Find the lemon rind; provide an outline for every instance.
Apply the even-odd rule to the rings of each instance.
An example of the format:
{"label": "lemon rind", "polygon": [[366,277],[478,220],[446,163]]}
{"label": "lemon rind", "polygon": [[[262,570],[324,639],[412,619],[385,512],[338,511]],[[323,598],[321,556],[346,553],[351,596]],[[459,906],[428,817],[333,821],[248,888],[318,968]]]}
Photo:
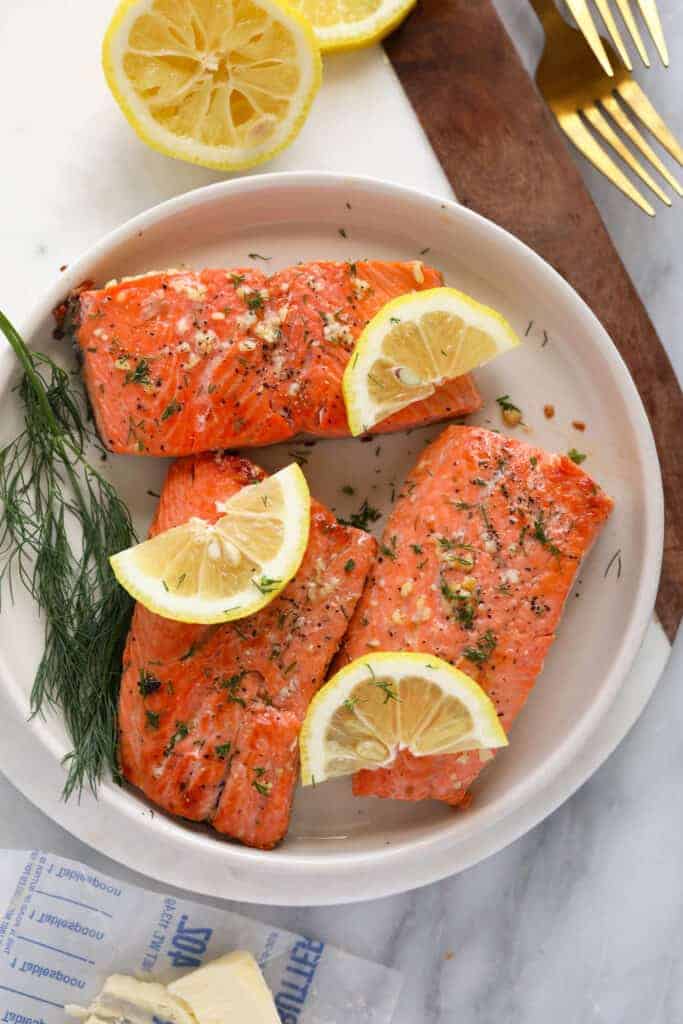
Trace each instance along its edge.
{"label": "lemon rind", "polygon": [[[286,502],[295,502],[300,505],[303,516],[283,520],[289,526],[296,543],[291,548],[291,557],[287,550],[288,538],[286,532],[281,553],[263,567],[263,575],[279,572],[278,583],[267,594],[262,594],[255,588],[257,595],[246,600],[239,593],[220,601],[206,602],[203,611],[192,611],[192,605],[202,604],[197,598],[175,596],[164,591],[161,580],[155,580],[151,586],[142,586],[138,581],[146,578],[134,570],[133,547],[111,557],[110,561],[115,577],[129,594],[153,613],[173,621],[198,624],[217,624],[244,618],[255,613],[273,601],[283,590],[299,570],[307,548],[310,530],[310,493],[304,476],[299,466],[294,463],[274,475],[285,481],[283,487]],[[300,528],[294,531],[293,525],[300,522]]]}
{"label": "lemon rind", "polygon": [[[462,700],[478,725],[477,743],[471,749],[493,749],[506,746],[508,741],[491,700],[482,688],[465,673],[438,657],[421,653],[400,651],[396,652],[375,652],[356,659],[336,673],[316,694],[310,704],[300,733],[301,779],[303,785],[314,785],[325,780],[323,728],[357,684],[368,679],[368,664],[374,670],[379,666],[390,669],[391,677],[397,681],[418,669],[428,678],[430,672],[437,672],[434,681],[441,685],[443,680],[449,679],[454,685],[449,689],[447,685],[443,686],[445,692]],[[391,764],[395,756],[394,750],[390,757],[382,767]]]}

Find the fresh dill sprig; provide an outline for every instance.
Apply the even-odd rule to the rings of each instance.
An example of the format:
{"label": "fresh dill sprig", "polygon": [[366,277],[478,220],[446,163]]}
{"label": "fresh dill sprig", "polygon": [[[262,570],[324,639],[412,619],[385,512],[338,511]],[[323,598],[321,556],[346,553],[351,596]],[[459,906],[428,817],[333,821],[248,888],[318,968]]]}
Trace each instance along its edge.
{"label": "fresh dill sprig", "polygon": [[107,767],[118,780],[116,712],[123,646],[134,602],[116,582],[109,564],[109,556],[131,545],[136,540],[129,512],[110,483],[86,460],[86,446],[95,440],[89,429],[81,395],[72,383],[71,374],[40,352],[31,352],[7,318],[0,312],[0,327],[24,371],[17,389],[24,410],[24,429],[0,451],[0,500],[3,515],[0,527],[0,586],[5,583],[13,600],[13,578],[18,578],[39,607],[44,623],[44,648],[31,693],[32,716],[52,707],[60,709],[73,748],[65,759],[67,775],[63,793],[65,799],[88,784],[93,792]]}

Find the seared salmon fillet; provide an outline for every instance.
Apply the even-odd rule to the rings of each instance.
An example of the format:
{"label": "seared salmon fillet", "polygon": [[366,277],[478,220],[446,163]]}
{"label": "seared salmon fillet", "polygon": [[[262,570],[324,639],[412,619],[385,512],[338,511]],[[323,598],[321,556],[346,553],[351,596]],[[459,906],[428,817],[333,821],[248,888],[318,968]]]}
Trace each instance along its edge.
{"label": "seared salmon fillet", "polygon": [[[325,677],[362,590],[377,545],[367,533],[339,524],[330,511],[313,501],[309,544],[298,574],[274,601],[253,616],[226,624],[207,626],[179,623],[158,616],[137,604],[125,650],[119,705],[119,759],[124,776],[164,810],[192,820],[210,822],[219,831],[255,847],[270,848],[285,836],[298,769],[298,734],[308,704]],[[215,504],[266,475],[249,461],[235,456],[206,455],[184,458],[171,466],[149,535],[177,526],[194,516],[213,522],[220,516]]]}
{"label": "seared salmon fillet", "polygon": [[[549,454],[530,445],[484,429],[452,426],[426,449],[404,485],[386,527],[383,542],[337,660],[337,667],[377,649],[428,652],[449,661],[477,680],[494,703],[507,732],[525,702],[541,670],[579,566],[609,515],[613,504],[587,474],[564,455]],[[404,749],[389,768],[360,771],[353,779],[354,794],[409,800],[435,798],[454,805],[464,802],[472,782],[493,755],[488,751],[417,758]]]}
{"label": "seared salmon fillet", "polygon": [[[110,451],[158,456],[183,455],[231,447],[264,446],[304,433],[324,438],[349,434],[340,382],[351,350],[364,326],[387,301],[407,292],[441,285],[441,274],[419,263],[357,262],[322,262],[303,264],[267,277],[255,269],[162,272],[114,282],[101,289],[80,291],[72,300],[70,318],[83,361],[84,378],[101,438]],[[430,398],[410,406],[375,427],[379,433],[468,414],[479,408],[481,400],[470,376],[465,376],[441,386]]]}

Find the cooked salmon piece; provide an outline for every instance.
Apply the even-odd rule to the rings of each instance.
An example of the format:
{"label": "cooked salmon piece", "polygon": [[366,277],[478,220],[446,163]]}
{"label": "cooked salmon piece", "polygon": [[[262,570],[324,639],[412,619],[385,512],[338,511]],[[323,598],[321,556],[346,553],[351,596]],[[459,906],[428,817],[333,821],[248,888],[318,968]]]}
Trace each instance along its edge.
{"label": "cooked salmon piece", "polygon": [[[284,270],[269,278],[256,269],[159,272],[113,282],[100,289],[86,289],[73,296],[68,317],[82,356],[84,378],[102,442],[113,452],[157,456],[183,455],[232,447],[264,446],[304,433],[324,438],[349,434],[340,382],[353,344],[368,321],[390,298],[442,284],[441,274],[420,263],[357,262],[313,262]],[[470,376],[465,376],[441,386],[434,395],[403,410],[377,425],[376,432],[386,432],[468,414],[479,408],[482,402]]]}
{"label": "cooked salmon piece", "polygon": [[[452,426],[426,449],[404,485],[384,531],[382,545],[349,628],[335,667],[375,650],[428,652],[447,660],[477,680],[493,701],[506,732],[523,706],[543,666],[579,566],[611,512],[612,502],[585,472],[564,455],[549,454],[533,446],[484,429]],[[409,800],[435,798],[457,806],[467,799],[468,789],[494,753],[482,751],[417,758],[404,749],[389,768],[360,771],[353,779],[354,794]]]}
{"label": "cooked salmon piece", "polygon": [[[270,848],[285,836],[298,769],[298,732],[309,703],[324,678],[359,597],[377,545],[365,532],[340,525],[330,511],[313,501],[309,544],[298,574],[274,601],[252,616],[226,624],[206,626],[173,622],[136,605],[126,646],[119,704],[119,759],[124,777],[164,810],[188,819],[209,822],[220,832],[257,847]],[[203,455],[178,460],[170,469],[150,532],[152,536],[196,516],[212,522],[220,516],[215,504],[266,475],[249,461],[235,456]]]}

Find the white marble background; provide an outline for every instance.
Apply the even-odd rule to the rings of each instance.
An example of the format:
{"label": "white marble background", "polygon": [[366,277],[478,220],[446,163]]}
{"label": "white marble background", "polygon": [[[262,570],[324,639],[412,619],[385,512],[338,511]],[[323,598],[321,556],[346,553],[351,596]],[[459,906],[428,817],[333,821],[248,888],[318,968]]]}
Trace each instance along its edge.
{"label": "white marble background", "polygon": [[[683,919],[683,818],[680,783],[683,724],[683,642],[682,638],[647,710],[626,740],[593,779],[547,821],[505,851],[464,874],[422,890],[363,905],[319,909],[243,908],[248,913],[310,934],[403,970],[406,981],[395,1024],[545,1024],[550,1016],[558,1024],[677,1024],[683,1020],[683,975],[678,965]],[[2,102],[1,307],[19,323],[62,265],[123,219],[165,198],[218,179],[218,174],[170,161],[145,149],[131,134],[108,95],[100,74],[98,49],[111,0],[5,0],[0,7],[0,95]],[[448,194],[447,185],[380,51],[327,60],[325,85],[301,138],[268,169],[321,168],[374,174]],[[681,202],[651,223],[586,165],[581,168],[618,248],[645,301],[679,374],[683,376],[683,346],[679,336],[682,238]],[[85,860],[104,871],[135,880],[135,876],[80,844],[34,808],[0,777],[0,846],[44,848]],[[678,0],[659,0],[674,65],[668,72],[659,65],[636,74],[670,125],[683,137],[683,15]],[[497,0],[498,8],[530,67],[538,55],[542,34],[526,0]]]}

